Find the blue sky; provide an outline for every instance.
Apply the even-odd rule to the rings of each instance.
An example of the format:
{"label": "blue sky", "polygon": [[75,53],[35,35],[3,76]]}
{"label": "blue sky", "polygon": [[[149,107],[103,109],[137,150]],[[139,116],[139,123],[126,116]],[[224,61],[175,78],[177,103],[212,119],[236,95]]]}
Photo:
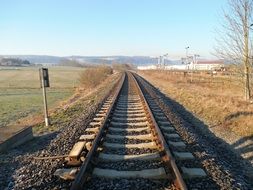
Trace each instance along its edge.
{"label": "blue sky", "polygon": [[214,46],[215,30],[220,24],[220,17],[222,14],[222,8],[226,5],[226,0],[116,0],[9,0],[0,0],[0,54],[28,54],[51,55],[67,56],[68,55],[143,55],[156,56],[167,53],[172,57],[179,57],[185,54],[185,47],[190,46],[189,53],[196,53],[208,57]]}

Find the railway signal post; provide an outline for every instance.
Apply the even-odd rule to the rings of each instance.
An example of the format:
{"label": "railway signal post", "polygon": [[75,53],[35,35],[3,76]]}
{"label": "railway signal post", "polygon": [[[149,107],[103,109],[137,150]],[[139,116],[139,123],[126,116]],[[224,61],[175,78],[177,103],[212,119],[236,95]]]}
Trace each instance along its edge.
{"label": "railway signal post", "polygon": [[49,82],[49,78],[48,69],[46,68],[41,68],[39,69],[40,77],[40,82],[43,93],[44,107],[45,123],[46,126],[49,126],[50,124],[49,118],[48,115],[47,98],[46,95],[46,87],[50,87]]}

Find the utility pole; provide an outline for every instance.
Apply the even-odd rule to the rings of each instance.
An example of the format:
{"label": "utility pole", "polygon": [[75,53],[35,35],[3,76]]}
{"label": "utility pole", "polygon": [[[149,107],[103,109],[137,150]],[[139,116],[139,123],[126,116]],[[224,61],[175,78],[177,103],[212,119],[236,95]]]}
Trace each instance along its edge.
{"label": "utility pole", "polygon": [[194,54],[192,64],[191,78],[191,82],[193,82],[193,72],[195,69],[195,65],[197,62],[197,57],[201,56],[197,54]]}
{"label": "utility pole", "polygon": [[184,49],[186,49],[186,64],[188,64],[188,52],[189,46],[188,46]]}
{"label": "utility pole", "polygon": [[162,61],[161,65],[163,66],[161,66],[164,71],[165,66],[164,68],[164,56],[160,56],[162,57]]}
{"label": "utility pole", "polygon": [[157,68],[159,71],[160,67],[160,62],[161,64],[160,56],[158,56],[157,59]]}
{"label": "utility pole", "polygon": [[162,69],[162,56],[159,56],[159,68]]}
{"label": "utility pole", "polygon": [[163,55],[163,68],[165,69],[166,64],[165,63],[165,58],[167,58],[168,54],[169,53],[167,53]]}
{"label": "utility pole", "polygon": [[194,65],[193,67],[195,70],[195,64],[197,64],[197,57],[200,57],[200,55],[196,54],[194,54],[194,63],[193,61]]}
{"label": "utility pole", "polygon": [[[185,59],[187,67],[188,72],[187,73],[188,75],[189,71],[188,58],[188,52],[189,46],[187,46],[186,48],[185,46],[186,52],[186,58]],[[188,80],[187,81],[188,83]]]}

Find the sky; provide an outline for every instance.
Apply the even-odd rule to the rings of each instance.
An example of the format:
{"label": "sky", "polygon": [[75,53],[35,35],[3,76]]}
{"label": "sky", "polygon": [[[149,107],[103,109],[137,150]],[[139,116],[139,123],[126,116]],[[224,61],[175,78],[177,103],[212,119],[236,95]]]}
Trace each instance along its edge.
{"label": "sky", "polygon": [[0,0],[0,55],[47,55],[68,56],[72,55],[93,56],[127,55],[132,56],[138,55],[143,56],[159,56],[167,53],[172,58],[180,57],[185,55],[185,47],[189,46],[189,54],[198,54],[204,57],[210,57],[215,43],[215,28],[219,27],[222,10],[226,4],[226,0],[35,0]]}

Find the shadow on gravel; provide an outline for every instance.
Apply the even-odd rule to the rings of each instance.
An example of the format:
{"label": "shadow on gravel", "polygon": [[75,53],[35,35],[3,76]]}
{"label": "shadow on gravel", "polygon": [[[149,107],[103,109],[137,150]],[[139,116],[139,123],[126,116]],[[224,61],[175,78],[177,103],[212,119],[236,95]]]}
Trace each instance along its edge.
{"label": "shadow on gravel", "polygon": [[57,136],[58,132],[54,132],[52,133],[39,136],[36,136],[31,140],[23,144],[4,152],[0,153],[0,190],[3,186],[3,188],[7,187],[7,189],[11,189],[12,187],[13,176],[15,173],[15,169],[18,168],[22,167],[22,161],[20,158],[25,155],[35,153],[46,148],[50,143],[52,139],[53,139]]}
{"label": "shadow on gravel", "polygon": [[[241,139],[232,145],[230,145],[220,138],[215,136],[209,129],[209,127],[202,121],[195,116],[182,105],[164,94],[158,89],[142,77],[138,76],[143,80],[154,90],[160,99],[162,99],[165,104],[172,113],[173,120],[178,124],[182,126],[189,132],[197,136],[199,146],[203,149],[209,149],[210,155],[205,156],[200,159],[201,162],[208,159],[215,159],[216,164],[222,169],[225,174],[228,169],[231,176],[232,175],[235,180],[242,177],[246,179],[247,183],[253,179],[252,170],[252,165],[250,162],[253,158],[251,157],[245,159],[233,152],[239,150],[246,153],[253,152],[253,143],[247,146],[243,146],[244,141],[253,140],[253,136],[246,137]],[[241,160],[245,160],[242,165]],[[235,115],[241,115],[239,113]],[[247,169],[249,171],[245,171]]]}
{"label": "shadow on gravel", "polygon": [[21,145],[15,149],[20,149],[22,150],[24,154],[29,153],[33,153],[37,151],[39,151],[43,149],[49,145],[51,141],[52,140],[56,137],[59,132],[52,132],[54,133],[44,134],[46,135],[34,136],[34,138],[30,141],[26,142],[25,144]]}

